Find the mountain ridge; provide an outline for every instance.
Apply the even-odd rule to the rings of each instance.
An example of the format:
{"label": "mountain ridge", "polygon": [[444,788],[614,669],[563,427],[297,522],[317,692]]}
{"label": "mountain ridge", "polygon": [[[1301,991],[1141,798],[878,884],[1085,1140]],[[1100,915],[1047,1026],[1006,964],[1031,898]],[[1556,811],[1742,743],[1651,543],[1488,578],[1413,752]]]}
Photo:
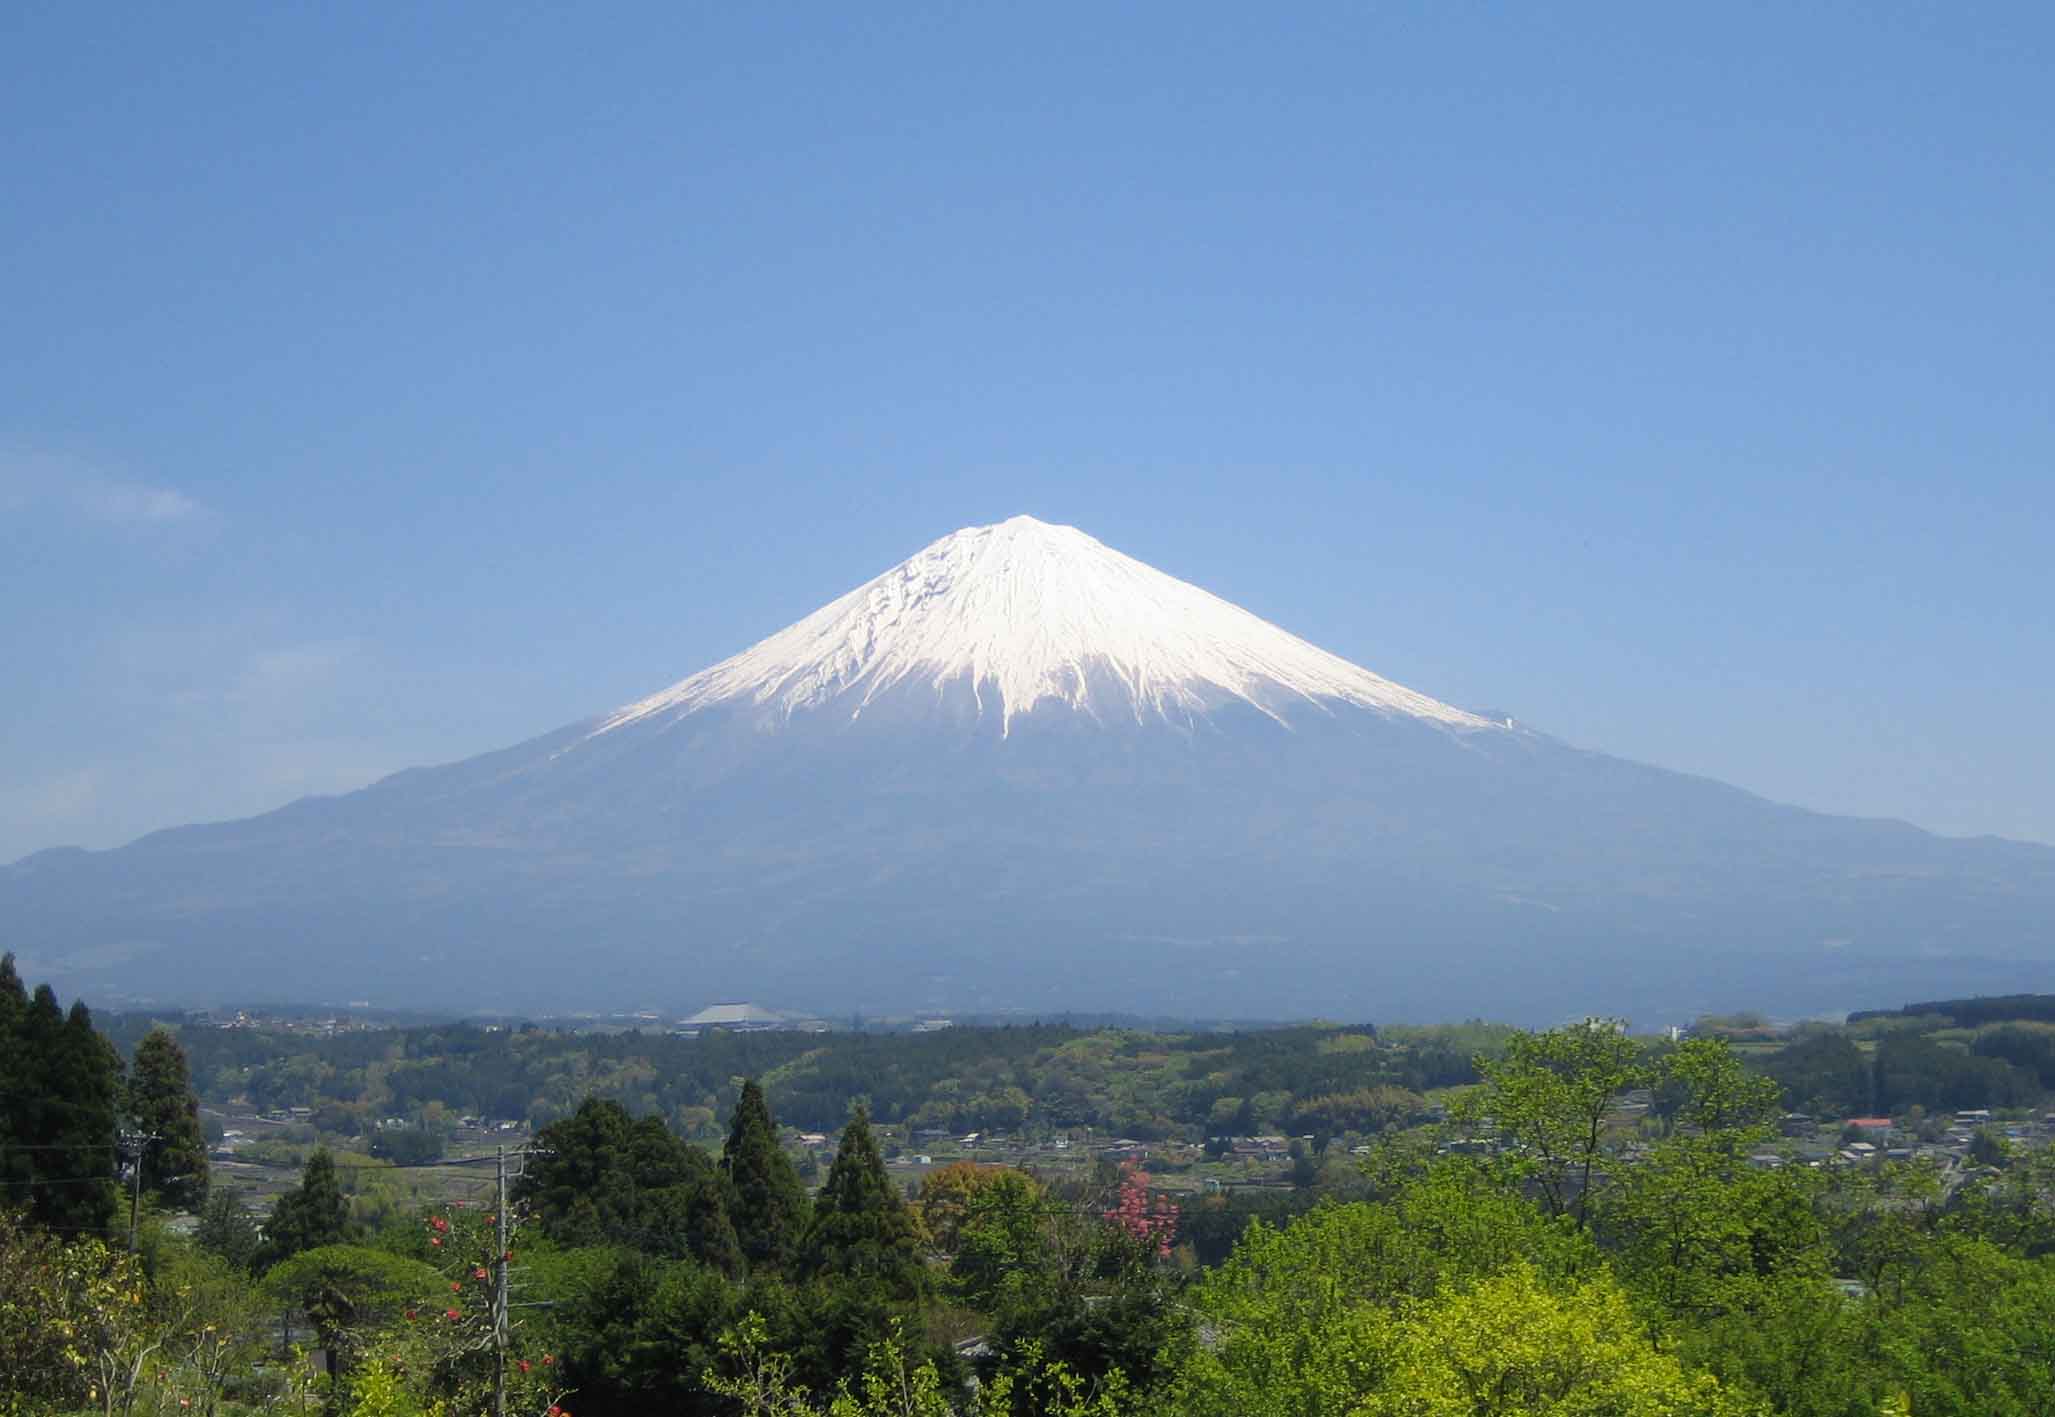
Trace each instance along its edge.
{"label": "mountain ridge", "polygon": [[1765,1004],[1800,1013],[1903,997],[2044,986],[2055,954],[2055,848],[1934,836],[1908,824],[1831,818],[1709,780],[1615,758],[1419,696],[1071,530],[1020,520],[956,533],[746,650],[636,703],[467,760],[398,772],[352,794],[306,799],[253,819],[169,829],[107,853],[39,853],[0,871],[0,919],[39,973],[75,988],[200,997],[336,997],[521,1009],[768,996],[817,1011],[1101,1007],[1199,1015],[1553,1018],[1595,1010],[1658,1017]]}

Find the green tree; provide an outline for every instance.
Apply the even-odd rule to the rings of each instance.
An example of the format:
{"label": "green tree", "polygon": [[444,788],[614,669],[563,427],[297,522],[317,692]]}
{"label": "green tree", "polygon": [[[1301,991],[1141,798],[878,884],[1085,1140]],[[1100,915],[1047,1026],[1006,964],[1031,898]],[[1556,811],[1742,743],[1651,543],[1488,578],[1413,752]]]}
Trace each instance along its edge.
{"label": "green tree", "polygon": [[866,1109],[858,1105],[844,1130],[838,1151],[818,1198],[803,1248],[802,1267],[807,1274],[881,1280],[890,1291],[911,1298],[926,1286],[917,1222],[888,1175],[870,1129]]}
{"label": "green tree", "polygon": [[1594,1276],[1566,1292],[1553,1292],[1533,1268],[1521,1263],[1472,1287],[1402,1311],[1396,1318],[1374,1325],[1374,1384],[1356,1411],[1366,1417],[1736,1417],[1764,1410],[1721,1386],[1710,1374],[1688,1372],[1675,1357],[1660,1352],[1637,1321],[1624,1291],[1604,1276]]}
{"label": "green tree", "polygon": [[1763,1305],[1765,1290],[1793,1277],[1824,1281],[1830,1270],[1825,1228],[1818,1215],[1825,1185],[1822,1173],[1800,1166],[1759,1168],[1718,1133],[1674,1137],[1656,1146],[1647,1157],[1623,1169],[1596,1212],[1595,1227],[1613,1253],[1615,1267],[1640,1297],[1655,1301],[1667,1315],[1700,1321],[1730,1313],[1751,1313]]}
{"label": "green tree", "polygon": [[809,1211],[806,1193],[780,1144],[764,1091],[755,1079],[748,1079],[741,1091],[718,1166],[724,1185],[726,1209],[744,1259],[751,1268],[788,1269],[797,1257],[800,1243],[807,1232]]}
{"label": "green tree", "polygon": [[325,1148],[317,1149],[306,1162],[299,1184],[279,1197],[264,1227],[265,1243],[262,1262],[268,1268],[304,1251],[343,1245],[353,1238],[355,1229],[337,1176],[333,1157]]}
{"label": "green tree", "polygon": [[106,1228],[115,1211],[114,1166],[120,1056],[96,1031],[84,1003],[75,1003],[67,1016],[47,983],[28,996],[10,955],[0,956],[0,1203],[25,1205],[34,1221],[67,1234]]}
{"label": "green tree", "polygon": [[31,1087],[34,1064],[28,1038],[30,1000],[16,967],[12,952],[0,955],[0,1196],[10,1205],[26,1202],[28,1183],[32,1178],[30,1144],[30,1110],[39,1100]]}
{"label": "green tree", "polygon": [[[1029,1175],[1011,1168],[985,1167],[962,1179],[961,1200],[951,1203],[959,1184],[946,1182],[927,1209],[943,1226],[936,1243],[953,1256],[950,1273],[969,1302],[989,1308],[1004,1302],[1009,1287],[1033,1278],[1057,1249],[1048,1243],[1056,1216],[1042,1187]],[[923,1201],[930,1199],[924,1182]]]}
{"label": "green tree", "polygon": [[673,1135],[656,1116],[633,1118],[615,1101],[588,1097],[572,1116],[551,1125],[538,1134],[538,1149],[515,1195],[533,1206],[544,1235],[564,1245],[621,1245],[649,1254],[673,1258],[691,1257],[727,1270],[735,1267],[736,1244],[716,1171],[704,1153]]}
{"label": "green tree", "polygon": [[297,1252],[271,1269],[264,1278],[264,1288],[273,1298],[305,1316],[326,1356],[327,1371],[332,1378],[345,1372],[379,1328],[403,1321],[410,1311],[425,1323],[462,1311],[451,1300],[444,1277],[428,1265],[383,1251],[349,1245],[329,1244]]}
{"label": "green tree", "polygon": [[172,1369],[173,1385],[192,1401],[196,1417],[214,1417],[230,1389],[247,1376],[252,1364],[259,1359],[268,1327],[262,1295],[246,1268],[206,1249],[174,1245],[164,1248],[154,1286],[153,1315],[164,1331],[164,1354]]}
{"label": "green tree", "polygon": [[1594,1183],[1602,1178],[1609,1153],[1609,1120],[1623,1092],[1650,1085],[1658,1076],[1640,1046],[1610,1021],[1596,1019],[1558,1029],[1512,1036],[1501,1059],[1476,1059],[1483,1085],[1465,1097],[1456,1112],[1461,1120],[1492,1125],[1513,1148],[1514,1168],[1532,1186],[1549,1212],[1583,1221],[1590,1206]]}
{"label": "green tree", "polygon": [[1480,1171],[1462,1162],[1443,1162],[1400,1179],[1386,1177],[1389,1202],[1326,1205],[1280,1229],[1259,1220],[1250,1225],[1228,1260],[1193,1286],[1187,1299],[1208,1339],[1188,1330],[1172,1346],[1167,1409],[1197,1417],[1334,1417],[1353,1412],[1382,1379],[1394,1313],[1523,1264],[1567,1287],[1601,1268],[1588,1236],[1562,1219],[1547,1216],[1518,1194],[1488,1184]]}
{"label": "green tree", "polygon": [[205,1201],[208,1184],[206,1145],[184,1052],[169,1030],[153,1029],[136,1047],[128,1085],[127,1112],[137,1128],[158,1138],[144,1150],[142,1185],[169,1207],[197,1211]]}
{"label": "green tree", "polygon": [[254,1269],[264,1245],[262,1231],[244,1201],[242,1191],[237,1186],[229,1185],[210,1190],[193,1237],[198,1245],[238,1268],[247,1271]]}
{"label": "green tree", "polygon": [[1741,1142],[1776,1121],[1780,1108],[1779,1086],[1771,1079],[1748,1071],[1725,1039],[1693,1037],[1678,1045],[1659,1060],[1657,1071],[1661,1100],[1670,1105],[1677,1125],[1702,1133],[1717,1133]]}
{"label": "green tree", "polygon": [[113,1164],[120,1084],[120,1056],[95,1029],[84,1002],[75,1002],[68,1014],[60,1014],[55,995],[46,984],[38,989],[28,1011],[24,1035],[29,1051],[28,1084],[32,1093],[25,1132],[30,1145],[31,1213],[39,1222],[65,1233],[106,1229],[117,1207]]}

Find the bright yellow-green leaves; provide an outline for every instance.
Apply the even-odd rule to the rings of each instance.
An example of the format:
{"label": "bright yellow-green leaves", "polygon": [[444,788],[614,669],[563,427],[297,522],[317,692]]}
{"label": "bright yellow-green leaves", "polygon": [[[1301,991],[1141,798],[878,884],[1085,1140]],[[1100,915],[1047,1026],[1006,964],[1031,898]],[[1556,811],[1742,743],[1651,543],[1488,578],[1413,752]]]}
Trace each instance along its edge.
{"label": "bright yellow-green leaves", "polygon": [[1687,1372],[1675,1358],[1657,1351],[1617,1284],[1601,1275],[1564,1289],[1551,1289],[1533,1267],[1523,1262],[1467,1288],[1405,1306],[1380,1337],[1380,1381],[1349,1411],[1357,1417],[1744,1417],[1764,1410],[1722,1389],[1714,1377]]}

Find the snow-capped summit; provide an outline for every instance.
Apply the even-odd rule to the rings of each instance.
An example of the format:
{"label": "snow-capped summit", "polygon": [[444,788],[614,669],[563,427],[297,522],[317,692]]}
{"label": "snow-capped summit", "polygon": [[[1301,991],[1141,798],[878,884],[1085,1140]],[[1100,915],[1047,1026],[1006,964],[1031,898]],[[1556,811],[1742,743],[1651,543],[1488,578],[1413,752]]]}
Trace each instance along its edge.
{"label": "snow-capped summit", "polygon": [[855,718],[888,691],[914,691],[962,701],[1005,733],[1016,718],[1051,700],[1104,721],[1185,720],[1239,699],[1282,723],[1292,709],[1345,704],[1467,730],[1501,726],[1396,684],[1299,639],[1224,600],[1111,549],[1078,529],[1018,516],[999,524],[961,529],[752,648],[603,718],[595,734],[656,716],[687,713],[718,704],[747,705],[788,717],[806,710],[833,709]]}
{"label": "snow-capped summit", "polygon": [[1611,758],[1408,691],[1069,529],[1020,518],[953,534],[788,629],[644,702],[454,763],[405,770],[340,798],[309,798],[258,818],[162,831],[114,852],[47,852],[0,870],[0,916],[63,990],[187,1001],[362,996],[476,1012],[618,1008],[627,1000],[751,998],[813,1013],[1103,1010],[1217,1018],[1681,1017],[1778,1001],[1788,1011],[2043,988],[2055,956],[2055,849],[2017,843],[1936,839],[1905,825],[1821,817],[1716,783]]}

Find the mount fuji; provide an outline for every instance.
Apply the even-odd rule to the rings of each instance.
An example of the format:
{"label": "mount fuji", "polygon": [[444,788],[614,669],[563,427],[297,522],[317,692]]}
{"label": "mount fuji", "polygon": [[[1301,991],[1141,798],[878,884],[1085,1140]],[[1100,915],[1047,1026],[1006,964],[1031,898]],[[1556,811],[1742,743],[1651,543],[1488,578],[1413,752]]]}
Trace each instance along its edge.
{"label": "mount fuji", "polygon": [[332,1000],[554,1012],[743,997],[824,1012],[1101,1010],[1238,1017],[1428,1018],[1483,1015],[1534,1021],[1602,1011],[1658,1022],[1741,1005],[1794,1013],[1949,994],[2046,988],[2055,977],[2055,849],[1809,813],[1715,783],[1574,748],[1503,717],[1479,715],[1386,680],[1071,529],[1024,518],[954,533],[784,630],[647,698],[520,745],[242,821],[161,831],[113,852],[44,851],[0,870],[0,918],[30,973],[108,998]]}

